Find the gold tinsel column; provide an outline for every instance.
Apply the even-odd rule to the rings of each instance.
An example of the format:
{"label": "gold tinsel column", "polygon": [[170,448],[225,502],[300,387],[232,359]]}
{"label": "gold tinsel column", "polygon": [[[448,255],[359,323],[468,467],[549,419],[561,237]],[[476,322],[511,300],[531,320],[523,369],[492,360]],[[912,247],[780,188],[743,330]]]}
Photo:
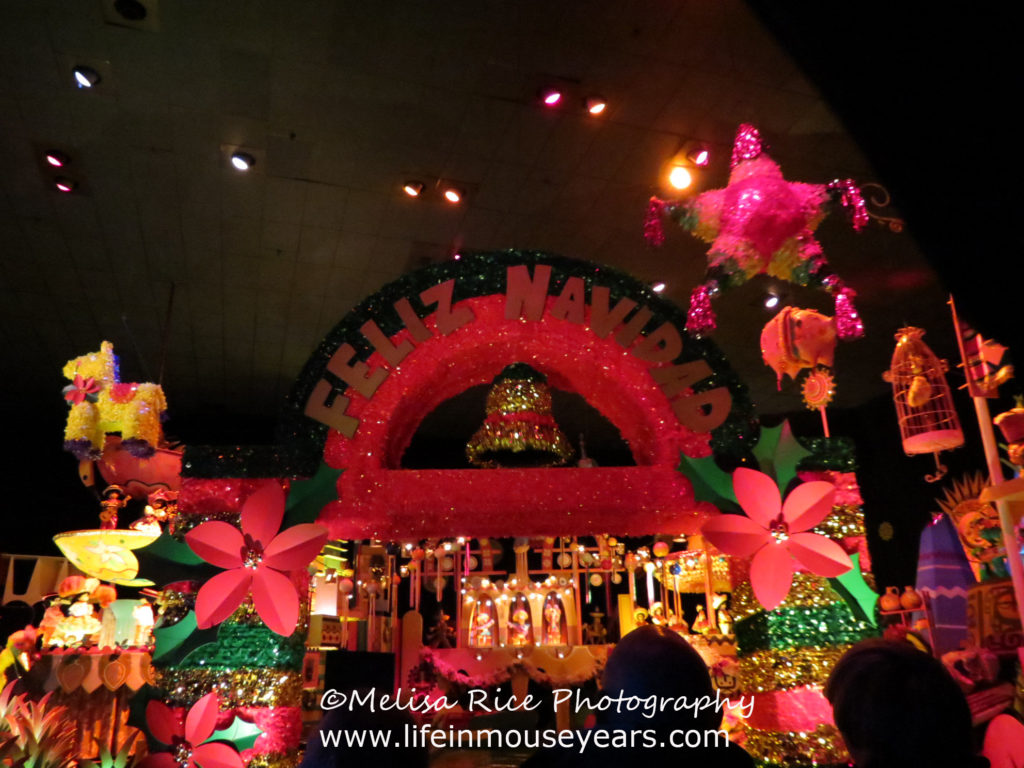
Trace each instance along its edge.
{"label": "gold tinsel column", "polygon": [[548,467],[562,465],[572,456],[572,449],[553,418],[551,411],[551,394],[545,376],[528,365],[519,363],[507,367],[495,378],[487,399],[485,420],[466,446],[467,459],[474,465],[487,468],[512,467]]}

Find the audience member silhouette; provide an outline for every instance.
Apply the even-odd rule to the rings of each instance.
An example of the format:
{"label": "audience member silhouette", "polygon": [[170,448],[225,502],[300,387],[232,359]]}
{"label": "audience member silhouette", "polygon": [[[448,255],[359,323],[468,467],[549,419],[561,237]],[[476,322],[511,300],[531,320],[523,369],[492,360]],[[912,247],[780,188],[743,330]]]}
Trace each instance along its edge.
{"label": "audience member silhouette", "polygon": [[973,743],[971,714],[962,691],[938,660],[906,643],[878,639],[864,641],[854,646],[838,661],[825,686],[825,696],[832,705],[836,725],[842,735],[857,768],[900,768],[917,764],[934,768],[980,768],[989,762],[977,756]]}
{"label": "audience member silhouette", "polygon": [[[666,764],[707,768],[743,768],[754,766],[750,756],[739,747],[723,739],[717,743],[713,740],[697,748],[670,747],[667,740],[672,731],[713,732],[720,728],[723,712],[712,706],[700,710],[695,717],[692,710],[677,711],[671,706],[657,709],[653,717],[646,717],[642,710],[613,709],[597,714],[597,729],[612,731],[652,731],[660,746],[641,746],[618,748],[589,748],[582,754],[572,749],[541,750],[523,764],[523,768],[545,768],[549,766],[586,766],[590,768],[622,767],[631,759],[655,759],[672,761]],[[630,632],[618,643],[609,656],[602,680],[603,692],[610,696],[665,697],[673,699],[684,696],[689,702],[704,696],[716,699],[706,665],[695,649],[678,634],[663,627],[647,625]]]}

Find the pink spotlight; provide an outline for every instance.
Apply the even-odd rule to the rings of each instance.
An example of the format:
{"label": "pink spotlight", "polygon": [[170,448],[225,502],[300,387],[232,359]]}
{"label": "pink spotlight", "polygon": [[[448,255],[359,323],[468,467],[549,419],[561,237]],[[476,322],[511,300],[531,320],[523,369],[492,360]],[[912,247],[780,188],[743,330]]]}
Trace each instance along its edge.
{"label": "pink spotlight", "polygon": [[553,107],[559,104],[562,99],[562,93],[557,90],[548,90],[543,95],[542,100],[545,105],[549,107]]}
{"label": "pink spotlight", "polygon": [[59,177],[54,180],[55,187],[59,192],[68,193],[74,191],[76,185],[74,181],[63,177]]}

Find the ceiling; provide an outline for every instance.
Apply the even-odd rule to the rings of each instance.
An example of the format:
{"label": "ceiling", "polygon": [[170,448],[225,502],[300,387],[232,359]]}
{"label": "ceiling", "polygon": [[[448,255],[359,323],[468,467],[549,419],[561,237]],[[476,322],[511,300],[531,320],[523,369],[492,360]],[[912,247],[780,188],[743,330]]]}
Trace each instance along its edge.
{"label": "ceiling", "polygon": [[[757,124],[787,179],[822,183],[841,176],[876,182],[880,177],[821,94],[747,4],[735,0],[672,2],[447,0],[443,3],[238,0],[144,0],[149,16],[134,27],[115,13],[112,0],[36,0],[4,3],[0,39],[0,339],[17,354],[17,376],[3,379],[5,402],[62,413],[60,369],[64,361],[112,340],[121,356],[124,380],[162,380],[179,434],[207,439],[212,420],[252,433],[254,418],[272,428],[278,406],[320,338],[360,300],[412,268],[448,258],[459,249],[530,248],[617,266],[646,281],[665,280],[667,296],[682,305],[703,274],[705,245],[682,231],[670,231],[665,247],[652,251],[641,238],[645,204],[651,194],[667,194],[659,181],[666,161],[688,140],[708,141],[716,152],[695,191],[724,186],[733,134],[741,121]],[[898,234],[878,222],[857,236],[834,214],[818,231],[833,268],[856,290],[869,337],[839,349],[837,407],[853,407],[883,394],[893,332],[905,322],[947,331],[944,291],[907,230]],[[765,414],[801,409],[795,386],[776,393],[774,376],[759,358],[758,336],[769,315],[760,304],[768,283],[756,281],[719,299],[719,342]],[[409,178],[455,180],[467,193],[462,206],[405,197],[399,187]],[[45,147],[61,148],[73,159],[68,171],[81,185],[74,194],[56,193],[38,158]],[[553,82],[568,92],[565,107],[549,111],[537,105],[537,90]],[[74,88],[70,71],[75,63],[92,66],[103,80],[91,90]],[[828,310],[829,296],[790,287],[789,302]],[[226,154],[240,146],[258,160],[246,175],[229,168]],[[589,94],[602,94],[610,106],[600,118],[588,117],[578,105]],[[937,339],[940,352],[952,351],[950,340]]]}

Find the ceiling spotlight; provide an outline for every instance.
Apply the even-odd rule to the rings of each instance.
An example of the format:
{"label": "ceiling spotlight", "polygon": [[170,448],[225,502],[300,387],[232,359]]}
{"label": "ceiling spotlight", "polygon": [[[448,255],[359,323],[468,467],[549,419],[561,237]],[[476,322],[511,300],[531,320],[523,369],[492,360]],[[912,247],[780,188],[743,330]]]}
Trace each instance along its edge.
{"label": "ceiling spotlight", "polygon": [[707,166],[710,160],[710,151],[707,145],[702,144],[698,144],[687,153],[687,157],[695,166],[702,167]]}
{"label": "ceiling spotlight", "polygon": [[445,189],[443,194],[445,199],[449,202],[453,204],[459,203],[462,199],[462,195],[461,191],[454,187],[449,187]]}
{"label": "ceiling spotlight", "polygon": [[656,293],[660,293],[664,291],[666,287],[666,283],[660,281],[651,285],[651,290]]}
{"label": "ceiling spotlight", "polygon": [[114,0],[113,7],[116,12],[123,18],[128,21],[141,21],[145,19],[148,13],[146,7],[138,0]]}
{"label": "ceiling spotlight", "polygon": [[53,180],[56,189],[63,193],[68,193],[73,192],[77,185],[74,181],[65,177],[57,177]]}
{"label": "ceiling spotlight", "polygon": [[562,92],[556,89],[548,89],[542,93],[541,98],[543,104],[548,107],[553,107],[557,105],[561,102],[563,96]]}
{"label": "ceiling spotlight", "polygon": [[455,261],[461,260],[461,253],[457,252],[453,255],[453,260],[457,260]]}
{"label": "ceiling spotlight", "polygon": [[49,150],[44,153],[44,159],[49,166],[56,168],[60,168],[65,166],[68,164],[69,160],[68,156],[61,152],[54,150]]}
{"label": "ceiling spotlight", "polygon": [[233,167],[240,171],[248,171],[256,162],[253,156],[241,151],[232,153],[230,160]]}
{"label": "ceiling spotlight", "polygon": [[780,300],[780,296],[774,294],[770,294],[764,299],[764,307],[768,309],[772,309],[779,305]]}
{"label": "ceiling spotlight", "polygon": [[89,67],[80,65],[74,67],[72,71],[76,84],[80,88],[91,88],[99,83],[101,79],[99,74],[93,69]]}
{"label": "ceiling spotlight", "polygon": [[597,96],[586,98],[585,107],[589,115],[596,116],[602,114],[605,110],[607,106],[605,99]]}
{"label": "ceiling spotlight", "polygon": [[670,170],[669,177],[669,182],[672,187],[679,190],[684,190],[691,186],[693,179],[692,175],[688,169],[683,166],[676,165]]}
{"label": "ceiling spotlight", "polygon": [[418,197],[422,192],[424,188],[423,183],[416,181],[407,181],[403,186],[403,192],[410,197]]}

